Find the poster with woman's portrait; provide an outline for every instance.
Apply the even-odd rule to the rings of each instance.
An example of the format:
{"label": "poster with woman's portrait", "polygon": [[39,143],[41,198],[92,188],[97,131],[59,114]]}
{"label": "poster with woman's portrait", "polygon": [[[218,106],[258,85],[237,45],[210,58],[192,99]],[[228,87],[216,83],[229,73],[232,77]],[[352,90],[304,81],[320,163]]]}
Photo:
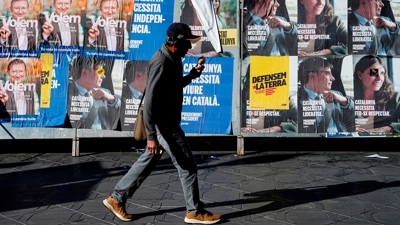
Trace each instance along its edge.
{"label": "poster with woman's portrait", "polygon": [[400,74],[395,68],[396,63],[400,63],[400,59],[396,58],[372,55],[358,55],[354,57],[354,75],[353,73],[354,84],[355,118],[356,131],[360,134],[396,133],[400,132],[400,78]]}
{"label": "poster with woman's portrait", "polygon": [[347,46],[348,31],[347,28],[347,11],[346,4],[333,4],[340,2],[337,0],[333,1],[329,0],[316,1],[312,0],[298,0],[298,55],[301,56],[326,55],[348,55]]}

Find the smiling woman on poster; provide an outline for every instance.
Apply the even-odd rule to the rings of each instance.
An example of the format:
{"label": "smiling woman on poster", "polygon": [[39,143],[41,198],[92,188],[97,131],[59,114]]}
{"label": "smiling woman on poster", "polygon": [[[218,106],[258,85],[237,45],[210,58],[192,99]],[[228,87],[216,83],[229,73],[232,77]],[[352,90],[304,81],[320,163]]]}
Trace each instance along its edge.
{"label": "smiling woman on poster", "polygon": [[348,55],[347,46],[347,40],[348,32],[346,26],[340,17],[333,14],[333,8],[329,0],[298,0],[298,25],[299,23],[298,32],[298,56],[325,55]]}
{"label": "smiling woman on poster", "polygon": [[354,73],[354,84],[356,113],[356,132],[400,132],[400,126],[398,122],[400,118],[400,96],[398,92],[393,91],[393,82],[389,79],[387,67],[381,57],[371,55],[367,55],[360,59],[355,66]]}

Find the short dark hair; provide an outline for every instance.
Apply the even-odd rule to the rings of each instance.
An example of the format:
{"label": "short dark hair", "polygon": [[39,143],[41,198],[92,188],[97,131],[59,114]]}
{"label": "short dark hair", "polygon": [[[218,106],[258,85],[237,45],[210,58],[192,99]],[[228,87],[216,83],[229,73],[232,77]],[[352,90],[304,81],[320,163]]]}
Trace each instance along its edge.
{"label": "short dark hair", "polygon": [[70,66],[70,70],[69,72],[71,75],[73,80],[78,80],[81,76],[82,70],[85,69],[90,71],[94,70],[95,67],[99,65],[104,66],[105,64],[103,60],[96,58],[87,58],[80,56],[82,55],[77,55],[72,62]]}
{"label": "short dark hair", "polygon": [[352,11],[353,11],[357,10],[360,6],[360,0],[348,0],[348,7],[350,7]]}
{"label": "short dark hair", "polygon": [[134,81],[136,76],[135,75],[136,71],[143,72],[141,73],[147,74],[147,61],[135,61],[131,60],[126,63],[124,71],[124,74],[127,85],[128,84]]}
{"label": "short dark hair", "polygon": [[384,62],[380,57],[373,55],[364,56],[356,63],[353,75],[354,87],[354,98],[357,100],[364,99],[364,87],[361,78],[358,77],[358,72],[364,73],[369,67],[376,63],[380,64],[385,70],[384,80],[382,85],[380,89],[374,93],[375,100],[376,106],[375,110],[383,111],[386,110],[386,104],[391,98],[393,94],[393,84],[389,78],[387,68]]}
{"label": "short dark hair", "polygon": [[27,69],[26,65],[24,61],[18,58],[14,58],[16,59],[11,60],[7,67],[7,71],[9,71],[13,65],[22,64],[23,64],[25,68],[25,72]]}
{"label": "short dark hair", "polygon": [[309,75],[309,72],[319,73],[321,69],[328,67],[331,68],[333,67],[331,63],[326,59],[322,57],[316,56],[314,57],[308,57],[303,60],[299,65],[298,69],[298,73],[299,81],[301,81],[303,85],[307,83],[308,83],[309,78],[308,73]]}

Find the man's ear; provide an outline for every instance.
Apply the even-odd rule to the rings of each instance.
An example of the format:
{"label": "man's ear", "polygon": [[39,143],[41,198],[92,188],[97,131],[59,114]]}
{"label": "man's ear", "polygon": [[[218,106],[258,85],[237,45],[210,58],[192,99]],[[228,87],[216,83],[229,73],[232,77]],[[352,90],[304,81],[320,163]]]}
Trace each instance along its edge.
{"label": "man's ear", "polygon": [[81,72],[81,77],[85,75],[88,75],[89,73],[89,71],[88,70],[83,68]]}
{"label": "man's ear", "polygon": [[137,77],[141,77],[142,73],[138,71],[135,71],[134,75],[136,80]]}
{"label": "man's ear", "polygon": [[308,74],[310,79],[314,79],[317,74],[314,72],[309,72],[309,74]]}

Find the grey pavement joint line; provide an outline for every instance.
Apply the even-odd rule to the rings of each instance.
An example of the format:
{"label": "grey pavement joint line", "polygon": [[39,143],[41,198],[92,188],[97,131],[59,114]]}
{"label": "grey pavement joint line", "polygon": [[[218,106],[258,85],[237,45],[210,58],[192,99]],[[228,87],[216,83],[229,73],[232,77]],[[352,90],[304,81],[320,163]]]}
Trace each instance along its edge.
{"label": "grey pavement joint line", "polygon": [[[148,207],[144,205],[138,204],[134,202],[128,200],[127,202],[128,202],[133,205],[137,205],[136,206],[151,210],[155,212],[155,211],[159,211],[159,210],[149,207]],[[184,218],[179,216],[178,216],[174,214],[166,213],[168,215],[182,219]],[[105,197],[108,197],[108,195],[105,195],[105,194],[93,191],[93,193],[95,193],[99,195],[101,195]],[[141,185],[144,187],[155,188],[145,185]],[[176,193],[174,194],[178,194],[180,193]]]}
{"label": "grey pavement joint line", "polygon": [[57,206],[73,212],[84,215],[93,219],[101,221],[108,224],[116,225],[116,224],[109,222],[105,220],[100,219],[85,213],[79,212],[81,211],[73,210],[71,209],[58,204],[54,205]]}
{"label": "grey pavement joint line", "polygon": [[62,183],[51,185],[42,186],[42,188],[46,188],[60,186],[75,184],[83,183],[85,182],[96,181],[99,179],[95,178],[97,179],[89,179],[83,180],[72,182]]}
{"label": "grey pavement joint line", "polygon": [[2,214],[0,214],[0,216],[4,217],[5,218],[13,221],[20,224],[26,225],[28,224],[25,224],[13,219]]}
{"label": "grey pavement joint line", "polygon": [[[29,195],[26,195],[32,198],[33,199],[35,199],[48,203],[50,207],[50,205],[51,205],[63,208],[70,211],[87,216],[96,220],[98,220],[106,223],[116,225],[113,223],[111,223],[107,221],[100,219],[97,218],[88,214],[80,212],[81,211],[74,210],[63,206],[59,204],[55,204],[49,201],[43,200],[44,199],[39,199]],[[4,215],[0,214],[1,216],[5,217]],[[23,192],[22,194],[24,194]],[[7,216],[6,218],[8,218]]]}

